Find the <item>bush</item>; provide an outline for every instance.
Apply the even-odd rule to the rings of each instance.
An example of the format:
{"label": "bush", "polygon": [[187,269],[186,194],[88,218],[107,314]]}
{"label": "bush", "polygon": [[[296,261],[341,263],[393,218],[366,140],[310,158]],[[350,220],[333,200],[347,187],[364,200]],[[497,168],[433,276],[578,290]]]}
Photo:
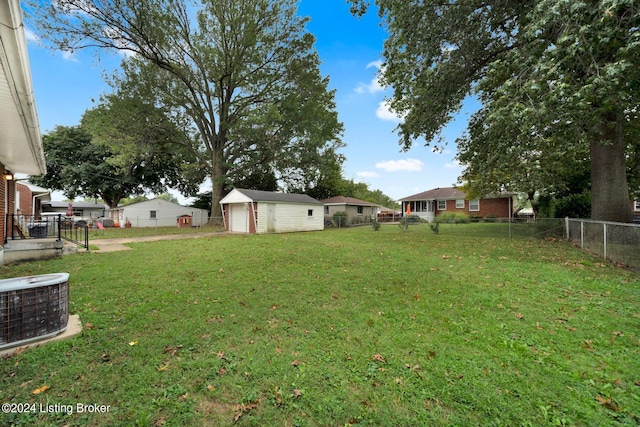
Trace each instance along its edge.
{"label": "bush", "polygon": [[346,212],[344,211],[338,211],[333,214],[333,221],[335,226],[338,227],[344,227],[348,225],[348,216]]}
{"label": "bush", "polygon": [[472,220],[468,215],[458,212],[444,212],[437,216],[434,221],[438,223],[468,223]]}
{"label": "bush", "polygon": [[373,221],[372,223],[372,227],[374,231],[379,231],[381,224],[377,221]]}
{"label": "bush", "polygon": [[439,234],[439,225],[440,223],[436,221],[429,223],[429,226],[433,232],[437,235]]}
{"label": "bush", "polygon": [[498,217],[494,214],[488,214],[490,215],[486,215],[484,219],[485,222],[496,222],[497,218]]}

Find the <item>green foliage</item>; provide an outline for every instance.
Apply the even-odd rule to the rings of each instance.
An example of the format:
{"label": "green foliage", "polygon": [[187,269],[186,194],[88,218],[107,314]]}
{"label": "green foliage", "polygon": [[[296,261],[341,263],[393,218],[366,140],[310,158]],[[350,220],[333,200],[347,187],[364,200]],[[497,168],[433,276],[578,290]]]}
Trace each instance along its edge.
{"label": "green foliage", "polygon": [[380,230],[381,224],[377,221],[373,221],[372,224],[372,228],[374,231],[378,231]]}
{"label": "green foliage", "polygon": [[[458,159],[466,168],[461,178],[480,195],[506,190],[528,193],[552,194],[565,188],[567,176],[586,168],[591,170],[592,214],[595,219],[630,221],[628,178],[635,181],[631,191],[636,191],[640,160],[637,141],[640,130],[637,107],[640,103],[640,67],[639,14],[636,2],[625,0],[568,1],[536,0],[504,2],[459,2],[378,0],[376,4],[389,34],[384,46],[383,82],[395,90],[389,106],[405,119],[398,126],[403,149],[409,149],[417,138],[424,138],[429,142],[442,136],[441,132],[471,95],[483,105],[472,117],[465,135],[457,141]],[[362,14],[369,2],[362,0],[351,0],[353,13]]]}
{"label": "green foliage", "polygon": [[434,222],[443,223],[469,223],[471,219],[469,215],[459,212],[443,212],[435,217]]}
{"label": "green foliage", "polygon": [[344,227],[348,225],[348,216],[347,212],[343,211],[338,211],[333,214],[333,222],[336,227]]}
{"label": "green foliage", "polygon": [[111,77],[110,83],[119,93],[136,94],[150,95],[156,105],[182,119],[193,134],[197,143],[189,147],[203,165],[199,169],[212,178],[212,218],[221,218],[219,202],[228,187],[235,182],[273,189],[275,181],[288,191],[297,192],[325,186],[323,171],[330,162],[341,164],[342,158],[335,153],[341,146],[342,125],[338,120],[334,98],[336,92],[328,88],[328,78],[320,75],[320,61],[314,46],[315,38],[305,28],[308,19],[297,15],[297,0],[237,0],[187,1],[85,2],[69,1],[43,2],[31,0],[28,7],[43,43],[66,50],[96,47],[109,50],[125,50],[136,54],[126,56],[120,73]]}
{"label": "green foliage", "polygon": [[439,228],[440,222],[436,221],[434,221],[428,224],[430,228],[436,235],[439,234]]}

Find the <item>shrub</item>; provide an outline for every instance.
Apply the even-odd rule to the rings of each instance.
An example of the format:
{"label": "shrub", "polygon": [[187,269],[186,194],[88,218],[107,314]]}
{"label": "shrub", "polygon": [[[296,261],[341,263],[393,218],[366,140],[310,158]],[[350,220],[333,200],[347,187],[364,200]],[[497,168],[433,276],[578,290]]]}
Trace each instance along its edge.
{"label": "shrub", "polygon": [[344,211],[338,211],[333,214],[333,221],[335,226],[338,227],[343,227],[347,226],[348,216],[346,212]]}
{"label": "shrub", "polygon": [[381,224],[377,221],[373,221],[372,223],[372,227],[374,231],[379,231]]}
{"label": "shrub", "polygon": [[457,212],[444,212],[435,218],[435,222],[442,223],[469,223],[471,220],[469,216],[463,213]]}
{"label": "shrub", "polygon": [[488,214],[490,215],[486,215],[484,219],[485,222],[496,222],[497,218],[498,217],[494,214]]}
{"label": "shrub", "polygon": [[431,229],[436,235],[439,234],[439,225],[440,223],[436,221],[433,222],[428,224]]}

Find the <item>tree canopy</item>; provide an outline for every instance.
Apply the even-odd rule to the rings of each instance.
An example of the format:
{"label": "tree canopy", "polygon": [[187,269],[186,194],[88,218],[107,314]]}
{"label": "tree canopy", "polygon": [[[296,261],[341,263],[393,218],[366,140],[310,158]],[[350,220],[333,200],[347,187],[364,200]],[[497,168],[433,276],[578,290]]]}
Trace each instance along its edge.
{"label": "tree canopy", "polygon": [[43,136],[43,147],[47,164],[47,174],[33,181],[54,190],[63,191],[66,197],[73,199],[78,196],[101,198],[110,207],[116,207],[121,199],[150,192],[163,193],[169,188],[177,189],[188,195],[196,193],[200,182],[204,179],[204,175],[191,151],[178,148],[192,144],[187,132],[165,115],[162,111],[139,100],[130,100],[109,96],[103,99],[103,103],[84,113],[80,126],[60,126]]}
{"label": "tree canopy", "polygon": [[118,1],[59,0],[54,2],[30,0],[28,10],[35,20],[42,39],[59,49],[70,50],[86,48],[129,51],[133,54],[124,61],[122,75],[114,80],[119,90],[125,87],[143,87],[152,94],[158,104],[188,118],[197,134],[199,145],[195,150],[212,181],[213,195],[212,221],[221,218],[219,203],[227,185],[240,177],[253,180],[252,172],[263,172],[285,189],[298,187],[309,179],[305,171],[312,171],[314,162],[321,162],[341,145],[342,126],[335,111],[334,92],[328,89],[328,79],[321,76],[313,36],[305,30],[307,20],[297,15],[296,0],[216,0],[189,2],[185,0],[141,0],[134,2]]}
{"label": "tree canopy", "polygon": [[[547,193],[566,189],[569,171],[589,165],[592,218],[626,222],[631,220],[629,178],[634,195],[638,181],[638,109],[640,98],[640,4],[632,0],[420,1],[376,0],[380,13],[389,32],[384,48],[383,81],[394,89],[390,106],[405,119],[399,126],[402,147],[409,148],[419,136],[431,141],[451,119],[469,95],[479,97],[483,106],[471,119],[467,133],[458,140],[459,159],[466,168],[462,176],[477,193],[505,190]],[[366,0],[351,0],[353,13],[364,13],[368,5]]]}

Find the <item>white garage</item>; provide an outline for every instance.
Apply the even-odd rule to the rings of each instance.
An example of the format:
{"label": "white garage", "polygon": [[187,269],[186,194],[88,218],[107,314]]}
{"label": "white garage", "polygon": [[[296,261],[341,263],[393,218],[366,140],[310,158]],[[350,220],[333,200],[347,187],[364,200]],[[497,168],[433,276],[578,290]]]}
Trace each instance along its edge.
{"label": "white garage", "polygon": [[234,189],[220,201],[226,230],[231,232],[248,233],[275,233],[305,231],[324,230],[323,203],[304,194],[293,194],[241,189]]}

